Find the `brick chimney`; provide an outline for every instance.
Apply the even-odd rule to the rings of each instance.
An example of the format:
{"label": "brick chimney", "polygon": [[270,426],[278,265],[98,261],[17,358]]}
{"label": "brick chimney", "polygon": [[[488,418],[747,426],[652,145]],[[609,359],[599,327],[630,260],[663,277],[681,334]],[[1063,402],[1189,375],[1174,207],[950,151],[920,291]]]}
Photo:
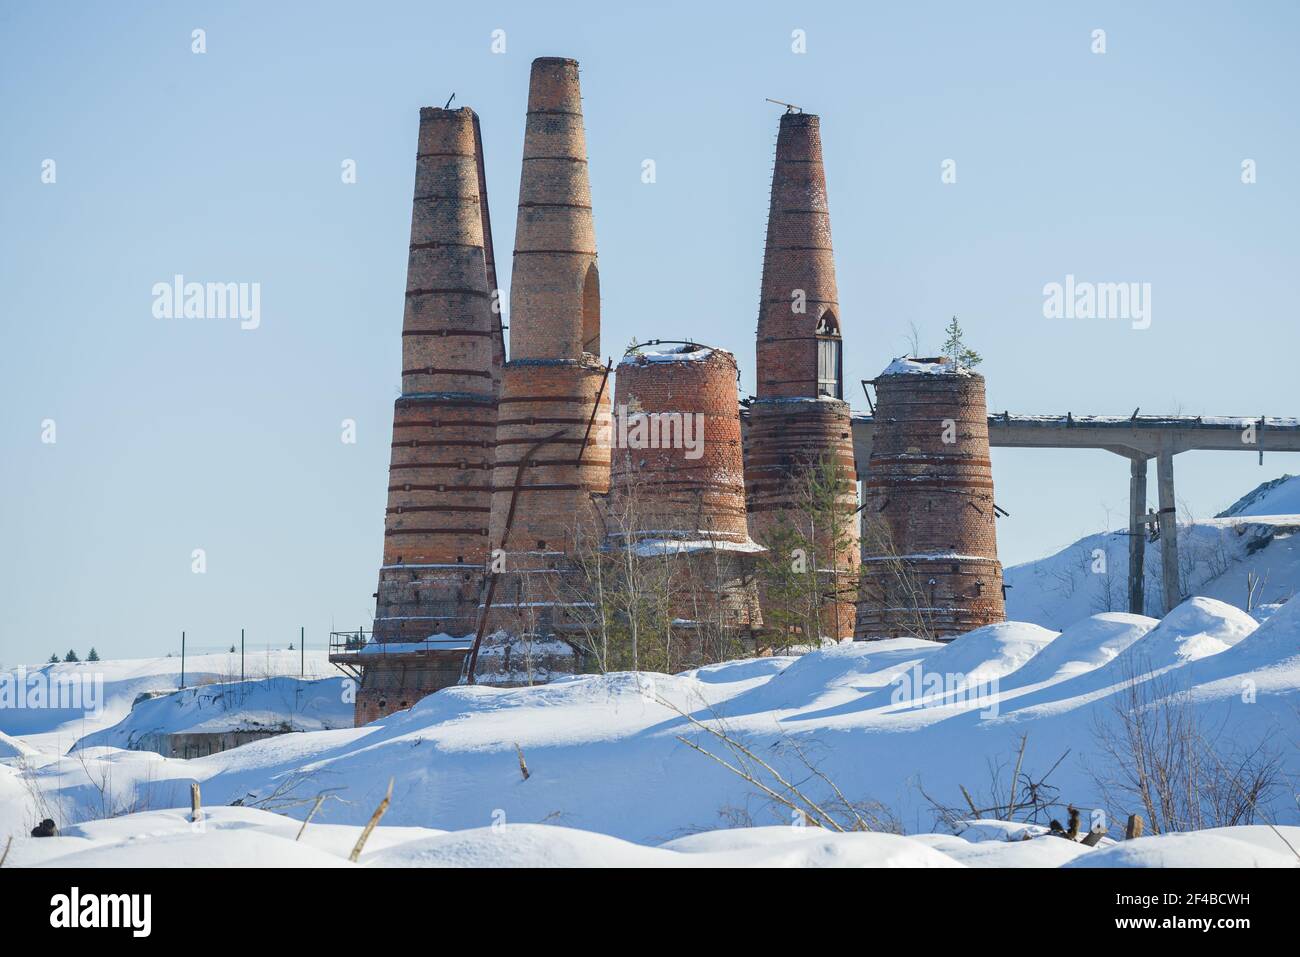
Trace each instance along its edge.
{"label": "brick chimney", "polygon": [[474,630],[482,569],[487,558],[496,417],[496,383],[500,374],[497,321],[491,310],[490,245],[477,118],[471,109],[423,109],[420,118],[402,341],[402,393],[395,404],[384,543],[373,632],[375,643],[395,652],[364,666],[356,704],[358,724],[410,705],[432,691],[456,681],[462,653],[424,650],[406,655],[401,651],[437,635],[465,636]]}
{"label": "brick chimney", "polygon": [[[757,397],[815,397],[828,393],[834,398],[844,398],[842,389],[819,380],[818,357],[819,340],[835,344],[830,350],[838,356],[840,334],[839,308],[825,176],[823,167],[819,116],[791,111],[781,116],[773,171],[757,335]],[[838,377],[838,368],[822,369],[822,380],[829,371]]]}
{"label": "brick chimney", "polygon": [[601,521],[592,496],[608,492],[610,469],[610,385],[607,367],[599,361],[599,286],[577,61],[546,57],[532,63],[510,298],[510,361],[505,365],[499,408],[490,533],[491,548],[501,550],[503,564],[486,624],[487,646],[477,662],[476,681],[504,685],[536,681],[574,667],[570,651],[556,635],[564,629],[566,605],[579,599],[577,589],[568,585],[575,535],[594,535]]}
{"label": "brick chimney", "polygon": [[[844,399],[841,331],[819,117],[790,109],[780,119],[773,172],[756,341],[757,398],[750,404],[745,456],[750,533],[761,545],[770,546],[778,529],[792,527],[816,543],[828,603],[823,625],[825,637],[846,638],[853,634],[858,561],[857,474],[853,454],[850,407]],[[833,542],[824,537],[806,506],[808,473],[821,462],[829,462],[843,489],[835,499],[833,525],[843,525]]]}
{"label": "brick chimney", "polygon": [[511,356],[515,359],[579,359],[584,352],[599,356],[599,284],[578,67],[575,60],[549,57],[533,61],[528,101],[511,290]]}

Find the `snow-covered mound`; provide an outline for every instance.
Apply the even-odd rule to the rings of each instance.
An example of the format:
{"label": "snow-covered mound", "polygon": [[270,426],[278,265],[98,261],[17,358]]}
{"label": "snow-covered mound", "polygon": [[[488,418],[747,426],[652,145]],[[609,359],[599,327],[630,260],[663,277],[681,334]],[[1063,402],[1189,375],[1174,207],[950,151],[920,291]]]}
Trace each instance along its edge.
{"label": "snow-covered mound", "polygon": [[1022,841],[1023,826],[1006,825],[1006,835],[997,839],[935,834],[907,836],[869,832],[834,832],[812,827],[770,826],[707,831],[649,846],[602,834],[547,824],[501,824],[449,833],[426,828],[380,827],[373,832],[355,866],[347,861],[361,828],[312,823],[304,829],[298,821],[265,811],[234,807],[206,809],[198,823],[183,809],[143,812],[67,828],[58,838],[16,838],[6,866],[78,868],[112,867],[517,867],[870,867],[874,868],[1239,866],[1246,867],[1295,867],[1299,861],[1286,842],[1300,843],[1300,828],[1237,827],[1137,839],[1120,845],[1109,841],[1096,848],[1040,833]]}
{"label": "snow-covered mound", "polygon": [[1033,624],[1012,621],[983,626],[945,644],[925,661],[925,670],[966,675],[986,681],[1012,673],[1049,646],[1057,637],[1057,633]]}
{"label": "snow-covered mound", "polygon": [[1194,597],[1179,605],[1154,628],[1131,644],[1118,656],[1131,662],[1138,674],[1169,668],[1225,651],[1260,627],[1254,618],[1237,608],[1214,599]]}
{"label": "snow-covered mound", "polygon": [[1006,687],[1057,681],[1090,671],[1107,663],[1159,624],[1156,619],[1124,613],[1104,613],[1089,617],[1067,628],[1029,661],[1010,675],[1001,683]]}
{"label": "snow-covered mound", "polygon": [[1276,479],[1263,483],[1216,516],[1216,518],[1227,518],[1241,516],[1273,516],[1300,515],[1300,476],[1284,475]]}
{"label": "snow-covered mound", "polygon": [[[1300,858],[1284,849],[1275,850],[1262,847],[1253,842],[1228,836],[1246,828],[1223,828],[1211,831],[1138,838],[1085,855],[1081,855],[1063,866],[1095,868],[1168,868],[1191,867],[1236,868],[1293,868],[1300,865]],[[1300,840],[1300,828],[1291,827],[1286,830],[1295,833],[1295,840]]]}
{"label": "snow-covered mound", "polygon": [[0,763],[14,759],[19,759],[36,755],[38,751],[20,740],[0,732]]}
{"label": "snow-covered mound", "polygon": [[[116,724],[128,714],[140,695],[174,691],[179,687],[183,660],[178,655],[166,657],[52,664],[0,671],[0,687],[50,686],[71,681],[86,692],[81,707],[50,707],[48,701],[42,707],[0,707],[0,732],[22,737],[27,744],[48,753],[64,753],[78,738]],[[243,659],[242,672],[247,679],[299,674],[302,668],[304,677],[330,677],[339,674],[329,662],[327,651],[274,650],[250,652]],[[236,653],[189,655],[184,662],[186,686],[238,680],[241,674],[241,656]]]}
{"label": "snow-covered mound", "polygon": [[279,677],[244,682],[216,683],[139,701],[126,717],[113,726],[80,738],[73,749],[104,746],[131,749],[148,746],[146,742],[160,735],[227,732],[293,732],[327,730],[353,726],[354,709],[349,692],[350,680],[342,677],[313,680]]}
{"label": "snow-covered mound", "polygon": [[[1261,485],[1214,518],[1179,525],[1180,583],[1183,594],[1213,598],[1243,608],[1285,603],[1300,590],[1300,489],[1300,477],[1285,476]],[[1006,568],[1008,617],[1060,630],[1095,613],[1127,611],[1129,537],[1125,528],[1091,535],[1046,558]],[[1144,552],[1145,610],[1150,616],[1163,613],[1161,555],[1159,542],[1148,544]]]}

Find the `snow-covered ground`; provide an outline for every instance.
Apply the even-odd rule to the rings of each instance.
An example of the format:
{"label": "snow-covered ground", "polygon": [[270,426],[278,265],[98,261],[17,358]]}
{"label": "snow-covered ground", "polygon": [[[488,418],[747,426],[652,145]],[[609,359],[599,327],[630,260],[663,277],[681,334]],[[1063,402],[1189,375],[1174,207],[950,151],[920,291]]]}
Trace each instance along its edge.
{"label": "snow-covered ground", "polygon": [[312,679],[281,676],[242,681],[213,683],[140,700],[119,723],[84,736],[74,745],[74,749],[105,746],[126,749],[142,749],[150,746],[146,743],[160,735],[233,732],[271,732],[312,731],[351,727],[355,721],[351,680],[343,677]]}
{"label": "snow-covered ground", "polygon": [[[1215,598],[1244,609],[1248,602],[1248,581],[1258,582],[1250,607],[1262,617],[1300,591],[1300,501],[1300,476],[1285,476],[1261,485],[1212,519],[1184,522],[1179,526],[1180,580],[1185,594]],[[1127,610],[1128,536],[1126,528],[1091,535],[1046,558],[1006,568],[1008,618],[1058,629],[1097,612]],[[1144,555],[1146,614],[1162,614],[1160,544],[1148,542]]]}
{"label": "snow-covered ground", "polygon": [[[750,863],[1062,864],[1084,853],[1118,864],[1239,860],[1279,863],[1275,846],[1178,842],[1089,850],[1052,837],[1005,849],[970,848],[968,836],[948,836],[928,797],[947,807],[963,806],[962,785],[982,801],[991,787],[990,764],[1007,768],[1026,733],[1024,772],[1039,777],[1060,759],[1050,783],[1085,815],[1106,805],[1093,772],[1100,758],[1096,721],[1112,713],[1131,675],[1157,676],[1190,693],[1197,716],[1235,742],[1268,741],[1279,753],[1285,781],[1255,819],[1300,826],[1294,795],[1300,764],[1296,743],[1300,696],[1300,599],[1261,623],[1233,606],[1198,597],[1160,621],[1120,613],[1090,617],[1058,634],[1025,622],[988,626],[945,645],[908,639],[839,645],[804,655],[730,662],[677,675],[621,674],[575,677],[531,688],[458,687],[365,727],[284,734],[204,758],[184,760],[86,743],[72,752],[50,748],[48,734],[14,738],[47,744],[38,752],[0,760],[0,832],[23,834],[36,818],[54,817],[65,838],[17,840],[14,861],[37,863],[68,847],[63,863],[182,861],[218,864],[231,860],[337,864],[393,779],[393,801],[363,863],[701,863],[695,852]],[[832,801],[831,781],[849,802],[866,805],[909,835],[838,835],[795,827],[791,813],[696,748],[737,761],[708,728],[721,731],[821,802]],[[211,813],[205,834],[192,835],[179,810],[196,780]],[[119,667],[144,683],[142,663],[101,662],[110,686],[125,687]],[[321,793],[327,795],[300,845],[285,850],[297,825]]]}
{"label": "snow-covered ground", "polygon": [[1009,827],[990,838],[976,826],[958,835],[931,834],[837,833],[810,827],[770,826],[707,831],[657,844],[638,844],[600,833],[547,824],[507,824],[450,832],[418,827],[378,827],[354,866],[347,860],[361,830],[356,827],[312,823],[303,829],[299,820],[239,806],[207,810],[196,824],[182,808],[147,812],[75,826],[56,838],[18,840],[12,847],[8,866],[81,868],[110,867],[825,867],[929,868],[992,867],[1295,867],[1298,861],[1287,845],[1300,846],[1300,827],[1239,826],[1181,835],[1150,837],[1092,848],[1048,835],[1021,841],[1022,827]]}
{"label": "snow-covered ground", "polygon": [[[356,836],[393,781],[392,804],[361,858],[361,865],[712,865],[1033,866],[1296,865],[1300,837],[1300,598],[1288,601],[1300,574],[1290,556],[1291,509],[1300,508],[1300,478],[1258,488],[1219,517],[1186,529],[1196,589],[1229,596],[1248,567],[1268,576],[1263,607],[1252,614],[1216,597],[1193,597],[1161,619],[1095,609],[1096,574],[1060,595],[1062,556],[1010,570],[1013,621],[978,629],[945,645],[910,639],[834,645],[799,656],[734,661],[673,675],[623,673],[565,678],[532,688],[451,687],[366,727],[330,729],[350,705],[347,687],[320,652],[308,656],[306,674],[329,681],[262,680],[236,691],[237,654],[190,658],[186,681],[206,688],[150,699],[140,697],[176,689],[180,660],[169,658],[43,666],[30,675],[100,681],[96,712],[0,707],[0,840],[16,834],[11,864],[271,864],[343,866]],[[1072,804],[1117,839],[1134,801],[1107,795],[1104,732],[1129,714],[1134,680],[1161,696],[1180,695],[1194,721],[1230,749],[1263,747],[1277,762],[1276,784],[1254,809],[1254,824],[1085,846],[1044,834],[1025,811],[958,824],[969,802],[997,809],[1023,743],[1022,779],[1048,776],[1054,805],[1033,817],[1040,826]],[[150,730],[203,728],[225,720],[232,694],[260,724],[315,710],[298,730],[190,761],[125,748]],[[841,834],[810,826],[763,790],[780,777],[845,824],[856,811],[870,820],[874,832]],[[256,655],[256,678],[298,674],[297,652]],[[206,811],[202,827],[192,826],[185,810],[192,781],[200,783]],[[37,840],[23,835],[45,816],[56,819],[63,837]],[[1126,541],[1106,553],[1120,582]],[[322,802],[300,842],[297,829],[319,797]],[[1223,545],[1223,556],[1191,547],[1201,541]],[[749,781],[719,762],[750,770]],[[1024,610],[1037,587],[1037,612]]]}

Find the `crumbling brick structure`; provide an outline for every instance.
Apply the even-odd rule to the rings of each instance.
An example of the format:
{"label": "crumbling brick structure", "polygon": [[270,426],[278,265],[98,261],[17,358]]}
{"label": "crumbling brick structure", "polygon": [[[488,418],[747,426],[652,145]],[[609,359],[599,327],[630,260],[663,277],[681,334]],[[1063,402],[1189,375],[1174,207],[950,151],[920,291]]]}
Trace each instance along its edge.
{"label": "crumbling brick structure", "polygon": [[826,634],[839,639],[853,634],[859,548],[854,515],[857,503],[850,406],[844,401],[839,310],[825,176],[822,162],[819,117],[792,110],[781,116],[773,174],[757,333],[757,397],[750,403],[745,458],[750,532],[760,544],[769,544],[783,524],[819,541],[803,500],[808,468],[827,461],[837,470],[843,490],[837,501],[845,532],[836,543],[819,542],[818,550],[825,552],[824,593],[828,596]]}
{"label": "crumbling brick structure", "polygon": [[478,683],[514,684],[573,668],[571,648],[561,640],[566,606],[576,599],[565,583],[576,528],[597,526],[599,516],[593,498],[609,489],[609,369],[599,361],[599,282],[577,61],[560,58],[538,58],[531,71],[510,298],[510,360],[505,366],[499,405],[489,541],[495,552],[491,568],[497,579],[483,625],[485,637],[474,667]]}
{"label": "crumbling brick structure", "polygon": [[490,308],[495,280],[477,116],[469,109],[449,110],[421,109],[402,339],[402,392],[395,405],[384,542],[372,643],[341,655],[359,668],[362,678],[356,704],[358,725],[404,707],[457,680],[467,637],[474,629],[483,567],[488,555],[491,478],[494,459],[497,390],[503,347],[500,324]]}
{"label": "crumbling brick structure", "polygon": [[1002,570],[998,559],[984,378],[940,358],[896,361],[874,382],[877,394],[873,446],[864,486],[862,588],[855,631],[858,639],[909,636],[944,640],[1005,618]]}
{"label": "crumbling brick structure", "polygon": [[727,351],[691,344],[664,346],[652,344],[630,350],[617,369],[611,489],[607,521],[607,549],[633,551],[641,560],[673,562],[675,569],[661,577],[668,584],[672,618],[676,623],[685,649],[678,661],[694,665],[737,643],[751,639],[762,623],[751,559],[762,548],[749,539],[735,357]]}

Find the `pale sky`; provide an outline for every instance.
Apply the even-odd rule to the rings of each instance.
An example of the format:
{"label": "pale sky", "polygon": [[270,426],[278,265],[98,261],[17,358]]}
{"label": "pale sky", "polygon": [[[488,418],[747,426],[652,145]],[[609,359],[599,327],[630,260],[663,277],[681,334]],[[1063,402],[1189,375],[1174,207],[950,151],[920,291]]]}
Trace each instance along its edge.
{"label": "pale sky", "polygon": [[[847,398],[865,408],[859,385],[904,351],[910,322],[933,349],[954,312],[984,360],[992,411],[1300,415],[1296,384],[1300,117],[1295,108],[1299,8],[1289,3],[734,4],[571,4],[376,3],[6,4],[0,6],[0,266],[4,332],[0,347],[0,663],[36,662],[70,647],[118,657],[175,651],[184,628],[193,648],[226,648],[246,627],[250,649],[289,643],[304,625],[310,647],[322,647],[330,627],[369,626],[381,549],[392,405],[399,383],[400,334],[419,106],[455,100],[481,114],[500,280],[508,287],[529,65],[536,55],[574,56],[582,68],[607,351],[650,338],[694,338],[735,351],[749,392],[771,161],[781,99],[821,115],[839,281]],[[1128,464],[1106,452],[994,451],[1001,553],[1006,564],[1030,560],[1125,518]],[[1300,470],[1300,456],[1190,452],[1175,459],[1179,494],[1196,516],[1210,516],[1265,479]],[[260,283],[261,324],[153,317],[151,288],[178,274],[197,281]],[[1152,284],[1150,328],[1113,320],[1045,319],[1042,287],[1065,279]],[[357,444],[339,441],[344,418],[357,422]],[[193,550],[206,551],[206,574],[192,573]],[[657,182],[641,182],[643,160],[655,160]],[[342,183],[341,164],[356,161],[357,182]],[[192,53],[193,30],[205,30],[206,53]],[[506,52],[491,52],[493,30],[505,31]],[[1243,161],[1253,160],[1257,182],[1242,183]],[[955,161],[956,183],[941,181],[944,161]],[[806,53],[792,52],[794,30],[804,30]]]}

